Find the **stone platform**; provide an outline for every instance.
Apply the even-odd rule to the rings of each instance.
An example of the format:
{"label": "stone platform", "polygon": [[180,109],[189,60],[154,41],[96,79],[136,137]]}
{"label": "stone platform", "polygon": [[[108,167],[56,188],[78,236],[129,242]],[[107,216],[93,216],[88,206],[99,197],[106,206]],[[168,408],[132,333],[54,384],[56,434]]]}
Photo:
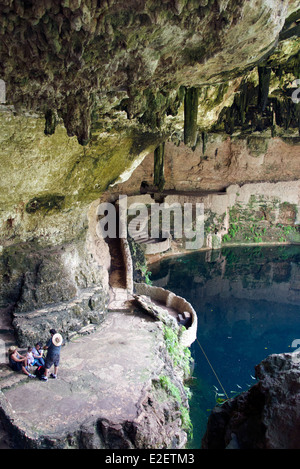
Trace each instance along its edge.
{"label": "stone platform", "polygon": [[175,375],[165,348],[161,323],[155,322],[142,313],[110,312],[105,320],[94,333],[74,339],[62,348],[58,379],[54,380],[49,378],[48,382],[28,378],[23,374],[13,372],[6,366],[2,366],[0,376],[0,398],[1,418],[12,437],[14,447],[25,448],[143,448],[182,447],[186,441],[186,434],[182,429],[178,402],[168,395],[159,385],[159,375],[167,375],[180,390],[183,402],[185,397],[181,380]]}

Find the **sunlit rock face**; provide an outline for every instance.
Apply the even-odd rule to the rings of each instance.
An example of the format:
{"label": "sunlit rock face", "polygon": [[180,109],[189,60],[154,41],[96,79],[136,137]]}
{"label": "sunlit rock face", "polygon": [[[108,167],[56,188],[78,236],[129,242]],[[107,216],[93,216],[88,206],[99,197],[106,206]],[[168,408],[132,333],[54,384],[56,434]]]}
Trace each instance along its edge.
{"label": "sunlit rock face", "polygon": [[1,206],[0,219],[0,238],[2,242],[20,242],[37,239],[44,245],[59,243],[83,236],[87,228],[87,212],[90,203],[100,197],[104,190],[117,179],[123,171],[128,170],[138,156],[155,149],[157,133],[150,134],[138,129],[135,124],[121,127],[117,130],[108,124],[102,132],[97,132],[88,146],[84,147],[80,145],[75,137],[69,138],[63,124],[58,124],[55,134],[47,137],[44,133],[44,119],[37,116],[19,114],[7,108],[1,113],[0,126],[0,164],[1,168],[0,183],[0,202]]}

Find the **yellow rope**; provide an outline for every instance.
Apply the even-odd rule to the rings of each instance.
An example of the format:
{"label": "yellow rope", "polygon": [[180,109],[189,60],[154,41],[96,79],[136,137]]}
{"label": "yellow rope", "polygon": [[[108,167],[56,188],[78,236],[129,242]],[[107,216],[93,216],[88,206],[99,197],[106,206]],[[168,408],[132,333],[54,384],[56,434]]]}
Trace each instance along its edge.
{"label": "yellow rope", "polygon": [[229,398],[226,392],[217,375],[213,367],[204,351],[204,350],[201,345],[197,337],[196,341],[197,339],[198,344],[204,355],[215,376],[223,391],[227,398],[228,400]]}

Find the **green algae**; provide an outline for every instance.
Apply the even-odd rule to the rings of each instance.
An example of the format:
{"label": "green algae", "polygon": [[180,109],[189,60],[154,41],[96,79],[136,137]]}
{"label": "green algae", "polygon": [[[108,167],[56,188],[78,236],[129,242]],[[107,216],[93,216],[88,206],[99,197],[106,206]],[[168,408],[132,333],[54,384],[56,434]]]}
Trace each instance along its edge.
{"label": "green algae", "polygon": [[61,195],[51,194],[49,194],[44,196],[38,197],[32,199],[26,204],[25,209],[27,213],[34,213],[39,210],[46,211],[44,212],[49,212],[52,210],[62,210],[65,197]]}

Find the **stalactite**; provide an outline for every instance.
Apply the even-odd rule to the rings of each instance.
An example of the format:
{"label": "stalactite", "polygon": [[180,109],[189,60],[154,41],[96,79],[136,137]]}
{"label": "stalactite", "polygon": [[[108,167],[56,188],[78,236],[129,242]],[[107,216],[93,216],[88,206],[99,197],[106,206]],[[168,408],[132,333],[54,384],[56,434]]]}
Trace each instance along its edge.
{"label": "stalactite", "polygon": [[242,83],[240,92],[239,94],[235,96],[235,101],[236,101],[239,112],[239,118],[242,125],[245,124],[248,110],[248,84],[246,83]]}
{"label": "stalactite", "polygon": [[205,155],[208,138],[208,136],[207,132],[203,131],[202,134],[202,151],[203,155]]}
{"label": "stalactite", "polygon": [[164,142],[161,144],[155,149],[154,154],[154,185],[159,189],[157,190],[162,191],[165,183],[164,174],[164,156],[165,144]]}
{"label": "stalactite", "polygon": [[225,118],[224,122],[224,126],[226,133],[231,134],[233,134],[235,125],[234,112],[234,108],[232,107],[228,107],[226,110]]}
{"label": "stalactite", "polygon": [[258,108],[260,112],[264,111],[266,107],[269,93],[269,89],[271,73],[271,68],[263,67],[258,67],[259,82],[258,97]]}
{"label": "stalactite", "polygon": [[190,88],[186,90],[184,102],[184,143],[192,148],[195,146],[197,139],[197,127],[198,105],[198,100],[199,98],[198,93],[198,89],[194,88]]}
{"label": "stalactite", "polygon": [[45,114],[45,127],[44,131],[45,135],[52,135],[55,133],[56,123],[56,117],[55,112],[54,112],[51,110],[47,110]]}

